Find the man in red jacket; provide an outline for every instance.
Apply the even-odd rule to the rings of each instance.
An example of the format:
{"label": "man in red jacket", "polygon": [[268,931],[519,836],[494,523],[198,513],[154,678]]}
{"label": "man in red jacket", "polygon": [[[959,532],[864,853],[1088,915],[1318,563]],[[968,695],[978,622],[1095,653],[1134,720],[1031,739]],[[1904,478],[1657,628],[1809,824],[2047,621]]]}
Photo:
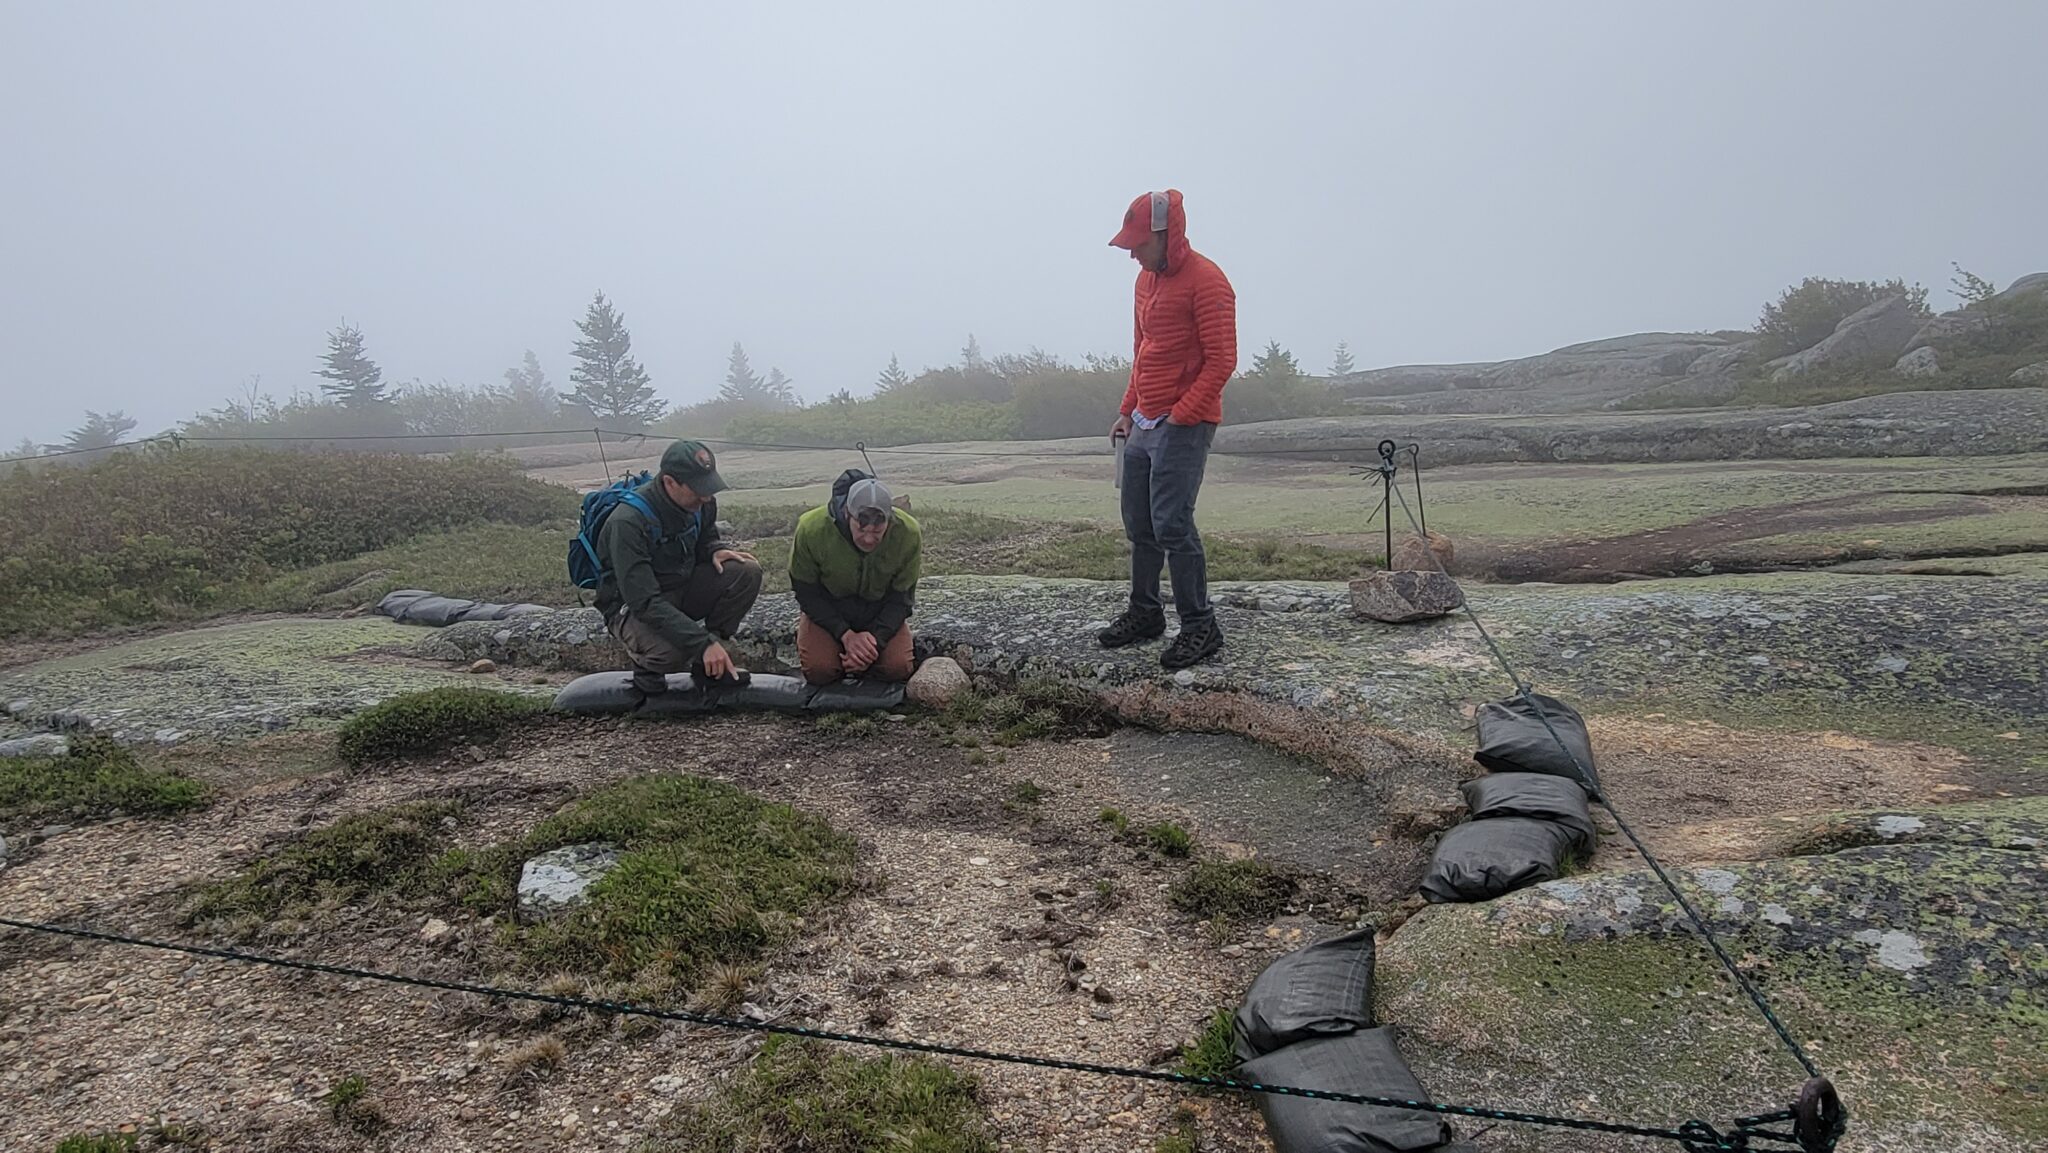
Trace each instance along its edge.
{"label": "man in red jacket", "polygon": [[1193,514],[1208,454],[1221,418],[1221,392],[1237,367],[1234,291],[1221,269],[1187,244],[1182,193],[1171,190],[1141,195],[1131,205],[1111,245],[1129,250],[1140,266],[1135,288],[1133,369],[1111,437],[1127,437],[1120,476],[1122,516],[1132,548],[1132,586],[1129,609],[1097,637],[1104,647],[1116,648],[1163,636],[1166,624],[1158,589],[1162,568],[1168,573],[1182,629],[1160,658],[1169,669],[1187,668],[1216,654],[1224,642],[1207,595],[1205,557]]}

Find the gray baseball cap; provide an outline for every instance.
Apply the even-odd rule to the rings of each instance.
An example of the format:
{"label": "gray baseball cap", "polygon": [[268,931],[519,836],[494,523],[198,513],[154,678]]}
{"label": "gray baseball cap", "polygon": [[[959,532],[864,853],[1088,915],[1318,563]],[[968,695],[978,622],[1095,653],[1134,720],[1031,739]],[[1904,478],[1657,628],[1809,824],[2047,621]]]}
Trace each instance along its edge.
{"label": "gray baseball cap", "polygon": [[857,481],[849,488],[845,504],[846,516],[849,523],[857,523],[863,513],[872,510],[881,512],[885,518],[893,516],[893,497],[888,488],[878,480],[870,478]]}

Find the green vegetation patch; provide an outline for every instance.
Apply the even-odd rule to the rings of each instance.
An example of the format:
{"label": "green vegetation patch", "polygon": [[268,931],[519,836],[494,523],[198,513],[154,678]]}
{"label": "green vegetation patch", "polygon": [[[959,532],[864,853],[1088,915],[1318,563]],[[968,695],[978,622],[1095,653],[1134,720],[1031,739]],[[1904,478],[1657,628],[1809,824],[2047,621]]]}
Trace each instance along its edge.
{"label": "green vegetation patch", "polygon": [[54,1153],[134,1153],[139,1148],[137,1136],[131,1134],[112,1132],[93,1134],[75,1133],[61,1140],[55,1147]]}
{"label": "green vegetation patch", "polygon": [[427,532],[489,522],[520,524],[566,523],[574,508],[574,493],[527,478],[510,459],[184,449],[121,453],[94,464],[0,471],[0,636],[60,634],[91,628],[179,619],[242,607],[241,589],[281,574],[381,550]]}
{"label": "green vegetation patch", "polygon": [[863,1058],[815,1042],[776,1037],[767,1042],[755,1059],[719,1096],[679,1117],[668,1133],[646,1146],[653,1153],[731,1153],[736,1150],[801,1150],[807,1153],[878,1153],[887,1149],[915,1153],[994,1153],[999,1147],[984,1117],[975,1079],[934,1061],[894,1056]]}
{"label": "green vegetation patch", "polygon": [[437,866],[471,907],[501,913],[510,906],[520,864],[541,851],[600,841],[622,850],[616,867],[589,889],[588,901],[541,924],[510,927],[504,939],[533,973],[573,972],[691,987],[714,965],[749,961],[799,928],[803,915],[850,892],[856,884],[857,843],[818,818],[750,795],[732,786],[692,776],[651,776],[627,780],[582,798],[517,842],[477,853],[451,852]]}
{"label": "green vegetation patch", "polygon": [[459,813],[459,806],[446,802],[415,802],[345,817],[260,860],[228,880],[202,888],[185,912],[188,923],[212,920],[265,922],[281,919],[301,920],[320,907],[359,904],[384,895],[407,895],[427,890],[434,863],[448,836],[447,822]]}
{"label": "green vegetation patch", "polygon": [[400,695],[357,714],[344,723],[337,734],[337,752],[351,767],[436,750],[458,742],[490,742],[547,712],[547,702],[535,697],[466,686],[448,686]]}
{"label": "green vegetation patch", "polygon": [[1218,1008],[1210,1016],[1194,1043],[1183,1048],[1175,1065],[1176,1071],[1189,1076],[1216,1078],[1232,1077],[1238,1063],[1234,1050],[1233,1015],[1228,1008]]}
{"label": "green vegetation patch", "polygon": [[205,804],[206,788],[200,781],[143,766],[131,750],[103,738],[73,737],[66,755],[59,757],[0,758],[0,819],[65,817],[74,819],[114,814],[165,815],[184,811]]}
{"label": "green vegetation patch", "polygon": [[1269,918],[1280,910],[1293,894],[1295,887],[1292,881],[1256,859],[1226,861],[1200,860],[1172,885],[1168,896],[1175,907],[1195,917],[1231,922]]}
{"label": "green vegetation patch", "polygon": [[1194,838],[1185,828],[1174,822],[1159,822],[1145,828],[1142,832],[1143,842],[1166,857],[1187,858],[1192,854],[1194,847]]}

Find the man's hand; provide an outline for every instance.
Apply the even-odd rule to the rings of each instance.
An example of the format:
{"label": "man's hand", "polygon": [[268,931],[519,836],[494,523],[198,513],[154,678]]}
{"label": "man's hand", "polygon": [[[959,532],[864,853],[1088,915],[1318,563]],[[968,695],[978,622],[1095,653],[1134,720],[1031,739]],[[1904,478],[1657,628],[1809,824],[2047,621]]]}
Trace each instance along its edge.
{"label": "man's hand", "polygon": [[1133,419],[1129,414],[1120,414],[1111,427],[1111,438],[1128,437],[1132,431]]}
{"label": "man's hand", "polygon": [[735,560],[752,563],[758,563],[753,555],[744,551],[728,549],[720,549],[713,554],[712,561],[715,571],[723,575],[725,562],[729,560]]}
{"label": "man's hand", "polygon": [[843,665],[850,672],[864,671],[879,657],[879,645],[872,633],[849,630],[840,637],[844,652]]}
{"label": "man's hand", "polygon": [[719,679],[729,676],[734,670],[732,659],[720,643],[714,642],[705,649],[700,659],[707,677]]}

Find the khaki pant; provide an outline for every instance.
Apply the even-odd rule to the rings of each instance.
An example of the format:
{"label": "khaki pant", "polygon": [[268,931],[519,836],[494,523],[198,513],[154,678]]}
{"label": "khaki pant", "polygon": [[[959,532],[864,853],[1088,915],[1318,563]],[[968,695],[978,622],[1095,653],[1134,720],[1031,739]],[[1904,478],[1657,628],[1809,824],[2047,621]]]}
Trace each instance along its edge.
{"label": "khaki pant", "polygon": [[[699,621],[720,640],[729,640],[758,598],[764,576],[758,563],[728,559],[721,574],[710,562],[699,562],[684,587],[667,594],[684,615]],[[701,657],[701,651],[686,651],[637,618],[630,610],[622,609],[608,624],[608,632],[623,645],[638,671],[667,674],[688,671]]]}
{"label": "khaki pant", "polygon": [[[815,623],[806,615],[800,614],[797,630],[798,660],[803,677],[809,684],[822,685],[838,682],[847,675],[842,665],[843,647],[840,640]],[[914,671],[913,638],[907,623],[882,646],[876,660],[861,677],[893,682],[907,681]]]}

